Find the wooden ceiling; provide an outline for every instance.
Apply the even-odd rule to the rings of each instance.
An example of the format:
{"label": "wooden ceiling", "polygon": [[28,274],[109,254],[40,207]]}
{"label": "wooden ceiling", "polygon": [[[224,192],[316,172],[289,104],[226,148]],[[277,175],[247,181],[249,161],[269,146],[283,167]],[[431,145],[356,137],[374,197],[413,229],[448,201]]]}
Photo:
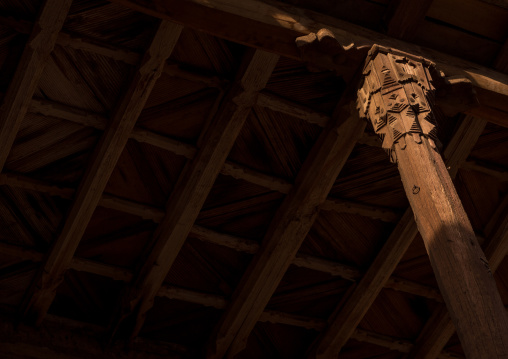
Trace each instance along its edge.
{"label": "wooden ceiling", "polygon": [[459,358],[464,356],[443,302],[395,164],[391,164],[371,126],[357,119],[342,127],[341,109],[349,106],[347,90],[361,61],[348,61],[337,71],[315,71],[302,61],[294,43],[296,37],[327,26],[342,44],[360,48],[379,43],[430,58],[448,76],[465,76],[473,83],[480,105],[441,121],[439,128],[443,156],[472,225],[487,255],[504,303],[508,305],[508,262],[504,261],[508,238],[508,6],[502,1],[458,0],[408,1],[372,0],[314,1],[230,0],[0,0],[0,354],[7,358],[236,358],[305,358],[315,344],[333,334],[341,343],[340,358]]}

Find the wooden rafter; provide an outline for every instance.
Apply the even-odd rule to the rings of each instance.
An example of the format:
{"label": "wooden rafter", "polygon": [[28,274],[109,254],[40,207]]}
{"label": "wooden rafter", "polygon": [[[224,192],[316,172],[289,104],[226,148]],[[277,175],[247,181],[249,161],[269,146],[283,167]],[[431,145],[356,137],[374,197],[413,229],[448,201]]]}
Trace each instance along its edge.
{"label": "wooden rafter", "polygon": [[[73,352],[78,345],[82,356],[98,358],[132,359],[137,358],[163,359],[188,357],[192,349],[173,343],[164,343],[140,339],[130,345],[130,351],[124,351],[124,343],[120,342],[106,348],[101,344],[99,339],[103,334],[103,328],[54,316],[48,316],[44,330],[39,330],[23,325],[16,326],[5,322],[0,326],[0,355],[6,356],[38,358],[43,359],[56,357],[64,359],[69,358],[75,358],[75,355],[66,355],[65,352]],[[313,330],[322,330],[326,324],[325,320],[270,311],[265,311],[259,320],[265,322],[285,324]],[[412,347],[412,342],[364,330],[358,330],[352,335],[355,340],[376,345],[403,353],[408,353]],[[168,287],[164,289],[171,298],[183,300],[191,300],[198,304],[222,307],[225,302],[223,298],[181,289]],[[437,358],[444,359],[461,358],[461,356],[448,352],[444,352]]]}
{"label": "wooden rafter", "polygon": [[2,105],[2,110],[0,114],[0,172],[3,168],[19,128],[29,105],[45,66],[55,45],[56,40],[65,20],[71,4],[72,0],[47,0],[42,8],[33,28],[13,77],[10,83]]}
{"label": "wooden rafter", "polygon": [[337,106],[335,118],[324,131],[312,149],[297,177],[294,187],[282,204],[270,225],[259,252],[247,270],[235,292],[232,301],[212,334],[207,351],[208,358],[232,357],[244,348],[248,337],[287,269],[293,260],[300,246],[314,222],[320,206],[324,201],[358,139],[362,136],[365,126],[352,112],[347,101],[347,96],[343,96],[342,102]]}
{"label": "wooden rafter", "polygon": [[56,290],[71,262],[75,251],[113,170],[126,144],[132,130],[156,81],[160,76],[165,63],[172,51],[179,37],[181,30],[181,26],[168,22],[162,21],[131,82],[97,147],[74,199],[74,201],[61,233],[50,251],[27,293],[24,308],[24,312],[27,317],[38,322],[43,319],[55,295]]}
{"label": "wooden rafter", "polygon": [[[204,31],[216,36],[276,53],[290,58],[301,59],[294,42],[297,37],[326,28],[331,30],[341,45],[346,46],[353,45],[370,47],[375,44],[397,49],[433,60],[447,76],[458,76],[470,79],[475,87],[481,106],[470,110],[471,114],[507,127],[508,98],[508,76],[488,68],[406,42],[401,40],[397,40],[346,22],[307,10],[290,7],[272,0],[246,0],[239,2],[232,0],[190,0],[180,4],[177,8],[170,2],[162,0],[153,0],[149,2],[138,0],[114,0],[114,2],[153,16],[172,20],[192,28]],[[205,19],[191,15],[197,12],[206,12],[210,14]]]}
{"label": "wooden rafter", "polygon": [[[444,304],[435,310],[422,331],[409,355],[410,359],[433,359],[437,358],[454,333],[455,327]],[[506,196],[489,223],[486,227],[486,234],[490,239],[485,249],[485,255],[489,263],[492,274],[496,271],[502,261],[508,253],[508,196]]]}
{"label": "wooden rafter", "polygon": [[406,40],[413,40],[420,25],[424,20],[427,12],[431,5],[433,0],[408,1],[400,0],[396,2],[395,10],[389,21],[387,28],[387,33],[391,36]]}
{"label": "wooden rafter", "polygon": [[[52,102],[39,100],[33,100],[30,106],[31,112],[54,117],[103,130],[107,121],[104,117]],[[276,191],[287,194],[292,189],[292,183],[286,180],[258,172],[230,161],[226,161],[221,169],[221,173],[242,180]],[[395,222],[402,216],[399,211],[342,200],[334,198],[329,198],[322,205],[320,209],[342,213],[352,213],[389,222]],[[139,142],[147,143],[154,146],[191,159],[195,157],[198,148],[191,145],[139,128],[134,128],[129,137]],[[374,141],[372,136],[364,133],[358,142],[370,145],[378,145],[380,140]],[[269,98],[274,110],[279,109],[279,104],[283,103],[286,107],[288,101],[279,102],[279,98],[260,94],[265,99]],[[303,119],[311,117],[316,113],[300,107],[299,114]],[[30,186],[30,180],[25,178],[17,186]],[[10,183],[15,186],[15,176],[11,176]],[[326,116],[327,122],[330,117]],[[324,118],[324,114],[319,117]]]}
{"label": "wooden rafter", "polygon": [[[358,281],[363,275],[362,271],[356,268],[341,263],[303,254],[297,254],[294,259],[292,264],[296,266],[330,274],[354,282]],[[259,251],[259,244],[254,241],[233,236],[217,232],[200,226],[194,225],[191,230],[190,235],[195,238],[205,242],[229,248],[243,253],[254,254]],[[74,257],[71,262],[69,268],[79,271],[96,274],[105,277],[125,282],[129,282],[133,279],[133,274],[130,270],[105,264],[91,260]],[[442,299],[439,293],[435,288],[424,285],[408,280],[392,276],[385,284],[385,288],[391,288],[395,290],[442,302]],[[0,251],[4,254],[22,260],[37,262],[41,262],[44,258],[44,254],[39,252],[10,244],[0,243]],[[162,211],[159,220],[165,215]],[[145,209],[140,208],[140,211]]]}
{"label": "wooden rafter", "polygon": [[[369,309],[397,265],[414,239],[418,232],[412,211],[409,209],[399,223],[364,276],[359,282],[347,301],[339,308],[337,313],[332,317],[328,328],[318,340],[310,356],[317,357],[319,352],[328,352],[327,357],[334,357],[346,343]],[[467,116],[453,136],[444,153],[446,164],[450,173],[451,177],[455,177],[458,167],[467,157],[486,125],[485,121]]]}
{"label": "wooden rafter", "polygon": [[329,320],[329,324],[327,329],[320,337],[314,348],[309,354],[309,358],[332,358],[337,356],[337,354],[350,338],[368,310],[389,278],[402,257],[418,232],[412,211],[408,209],[365,274],[354,289],[346,302],[341,306],[339,311]]}
{"label": "wooden rafter", "polygon": [[114,332],[126,316],[132,315],[136,317],[134,330],[132,335],[136,336],[143,324],[146,313],[152,306],[156,295],[187,237],[213,184],[256,100],[258,92],[264,88],[278,60],[278,56],[259,50],[249,56],[244,67],[239,74],[237,80],[227,94],[223,103],[203,139],[203,146],[199,148],[195,156],[187,165],[177,183],[172,195],[167,203],[167,212],[157,229],[154,238],[154,245],[147,257],[141,270],[124,296],[122,302],[122,312],[112,327]]}

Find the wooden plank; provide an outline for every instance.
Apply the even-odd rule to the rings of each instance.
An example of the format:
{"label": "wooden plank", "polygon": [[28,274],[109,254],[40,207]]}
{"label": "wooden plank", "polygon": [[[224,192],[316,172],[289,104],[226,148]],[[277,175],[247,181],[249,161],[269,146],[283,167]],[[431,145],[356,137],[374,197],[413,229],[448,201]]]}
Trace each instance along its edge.
{"label": "wooden plank", "polygon": [[[470,79],[476,89],[481,104],[476,115],[481,118],[484,109],[503,126],[508,126],[507,116],[508,108],[508,76],[485,67],[461,59],[386,36],[346,22],[307,10],[291,7],[272,0],[246,0],[239,2],[232,0],[189,0],[176,7],[170,2],[162,0],[145,1],[141,0],[113,0],[116,2],[138,11],[157,17],[169,19],[232,41],[274,52],[287,57],[299,59],[299,54],[294,43],[296,37],[327,28],[333,32],[336,39],[344,46],[354,45],[370,47],[374,44],[397,49],[430,59],[448,76],[462,76]],[[490,107],[501,112],[489,111]]]}
{"label": "wooden plank", "polygon": [[388,23],[387,30],[388,35],[402,39],[411,40],[414,38],[419,26],[425,18],[427,12],[434,0],[427,0],[419,1],[415,0],[411,1],[398,0],[396,5],[395,10]]}
{"label": "wooden plank", "polygon": [[166,60],[170,55],[178,39],[182,26],[163,21],[143,59],[98,145],[77,192],[72,206],[63,228],[26,295],[23,311],[27,318],[40,323],[50,306],[57,288],[70,264],[75,251],[93,213],[100,199],[110,176],[125,146],[136,121],[156,81],[160,76]]}
{"label": "wooden plank", "polygon": [[324,202],[328,193],[357,141],[364,131],[365,124],[352,114],[347,102],[342,102],[336,109],[336,116],[322,134],[312,149],[297,177],[295,185],[278,210],[263,240],[261,249],[247,270],[235,292],[232,301],[212,334],[207,351],[207,358],[232,357],[244,348],[249,335],[283,276],[296,254],[317,216],[319,206]]}
{"label": "wooden plank", "polygon": [[47,0],[41,10],[26,45],[18,65],[3,100],[2,109],[0,113],[0,173],[3,168],[20,126],[36,88],[44,68],[47,63],[72,2],[71,0]]}
{"label": "wooden plank", "polygon": [[474,0],[441,0],[437,1],[433,1],[427,15],[429,17],[451,25],[458,28],[461,28],[469,32],[478,34],[485,38],[489,38],[499,42],[504,41],[503,35],[506,34],[508,19],[508,10]]}
{"label": "wooden plank", "polygon": [[121,310],[117,319],[112,328],[113,334],[126,317],[135,316],[135,325],[132,336],[136,336],[143,324],[146,313],[152,306],[156,295],[187,237],[216,178],[246,119],[255,103],[258,92],[264,88],[278,60],[278,56],[257,50],[253,55],[249,57],[249,61],[239,74],[237,82],[232,87],[203,139],[203,146],[199,148],[196,155],[183,171],[167,204],[167,212],[155,233],[153,240],[155,244],[144,262],[144,266],[122,299]]}
{"label": "wooden plank", "polygon": [[492,61],[500,50],[500,44],[496,41],[484,38],[438,22],[434,22],[427,19],[420,24],[417,30],[413,41],[424,46],[428,46],[439,51],[451,53],[460,58],[490,67]]}

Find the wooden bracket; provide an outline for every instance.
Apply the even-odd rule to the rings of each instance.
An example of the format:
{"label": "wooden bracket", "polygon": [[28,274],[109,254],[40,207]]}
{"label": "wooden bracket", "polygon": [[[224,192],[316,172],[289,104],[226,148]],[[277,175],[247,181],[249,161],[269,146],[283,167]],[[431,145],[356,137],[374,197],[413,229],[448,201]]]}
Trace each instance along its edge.
{"label": "wooden bracket", "polygon": [[443,112],[447,116],[454,116],[458,113],[467,111],[480,105],[480,104],[476,96],[476,92],[472,83],[469,79],[459,76],[444,77],[442,73],[437,76],[432,74],[436,82],[436,92],[435,103]]}
{"label": "wooden bracket", "polygon": [[309,70],[314,72],[327,70],[336,72],[337,75],[346,76],[348,73],[351,77],[353,72],[351,69],[357,69],[369,51],[370,46],[359,46],[353,43],[346,45],[340,44],[330,30],[324,28],[315,33],[311,33],[307,35],[299,37],[295,41],[302,59],[307,63]]}
{"label": "wooden bracket", "polygon": [[345,46],[338,42],[331,31],[327,29],[323,29],[297,38],[296,43],[302,58],[307,64],[310,71],[332,70],[339,75],[349,77],[345,80],[352,79],[352,69],[357,69],[362,61],[366,58],[361,76],[358,94],[358,107],[361,117],[370,119],[375,130],[383,139],[383,147],[392,155],[392,148],[394,143],[405,141],[406,134],[410,134],[416,142],[420,142],[421,135],[427,137],[433,146],[440,146],[436,128],[436,116],[441,112],[448,116],[453,116],[479,105],[473,85],[469,80],[463,77],[447,77],[435,67],[434,63],[421,57],[390,48],[375,45],[368,51],[368,46],[359,46],[353,43]]}

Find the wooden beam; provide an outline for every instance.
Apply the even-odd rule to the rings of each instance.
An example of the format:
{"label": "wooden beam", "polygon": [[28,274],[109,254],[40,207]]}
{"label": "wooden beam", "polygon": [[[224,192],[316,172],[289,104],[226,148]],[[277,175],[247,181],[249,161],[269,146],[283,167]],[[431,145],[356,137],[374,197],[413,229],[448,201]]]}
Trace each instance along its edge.
{"label": "wooden beam", "polygon": [[499,112],[490,112],[504,127],[508,126],[508,76],[495,71],[434,50],[425,48],[406,42],[394,39],[369,30],[325,15],[283,4],[273,0],[244,0],[240,2],[232,0],[192,0],[181,2],[162,0],[112,0],[115,2],[156,17],[169,19],[195,29],[201,30],[222,38],[296,59],[301,59],[294,42],[297,37],[326,28],[331,30],[340,44],[346,47],[353,45],[370,47],[375,44],[391,48],[396,48],[412,54],[425,57],[435,62],[447,76],[458,76],[470,79],[476,90],[482,106],[477,109],[476,116],[483,117],[481,113],[484,107],[487,111],[491,108]]}
{"label": "wooden beam", "polygon": [[329,191],[357,141],[362,135],[365,125],[352,114],[348,102],[341,102],[336,109],[335,117],[324,131],[312,149],[297,177],[295,184],[277,212],[263,240],[261,249],[247,270],[235,292],[232,301],[215,329],[208,346],[207,357],[212,358],[232,357],[243,349],[249,335],[287,269],[294,259],[300,246],[317,217],[319,206],[323,204]]}
{"label": "wooden beam", "polygon": [[20,126],[36,88],[44,68],[47,63],[72,2],[71,0],[46,0],[39,14],[12,79],[8,87],[7,92],[3,100],[2,109],[0,113],[0,173],[3,168]]}
{"label": "wooden beam", "polygon": [[147,257],[141,270],[123,298],[121,306],[121,312],[112,328],[113,334],[125,318],[129,316],[135,316],[135,326],[133,330],[133,336],[137,335],[143,324],[146,313],[152,306],[156,295],[187,237],[212,186],[254,104],[259,91],[264,88],[278,60],[278,56],[257,50],[248,60],[226,97],[213,122],[210,126],[203,141],[203,146],[199,148],[195,157],[187,165],[179,179],[168,202],[166,214],[156,231],[153,239],[154,245]]}
{"label": "wooden beam", "polygon": [[433,0],[411,0],[407,1],[401,0],[396,1],[395,10],[389,21],[387,28],[387,34],[394,37],[406,40],[413,40],[421,23],[424,21],[427,12],[431,5]]}
{"label": "wooden beam", "polygon": [[283,113],[303,120],[309,123],[317,125],[321,127],[325,127],[331,116],[311,110],[306,107],[272,94],[259,94],[257,105],[268,108],[274,111]]}
{"label": "wooden beam", "polygon": [[[404,188],[412,208],[440,289],[452,319],[456,327],[464,350],[468,358],[490,358],[508,356],[508,319],[488,263],[477,241],[473,230],[456,192],[443,160],[436,149],[435,119],[432,111],[433,103],[426,101],[433,98],[433,89],[430,85],[432,64],[421,58],[416,58],[398,51],[375,47],[370,53],[364,68],[358,102],[361,115],[371,121],[377,133],[384,136],[383,147],[390,152],[392,160],[397,162]],[[333,347],[322,350],[330,356],[333,352]]]}
{"label": "wooden beam", "polygon": [[23,309],[26,318],[40,323],[50,306],[57,288],[70,264],[75,251],[93,213],[100,199],[111,174],[125,146],[136,121],[143,108],[156,81],[160,76],[166,60],[170,55],[179,37],[181,26],[162,21],[153,39],[126,92],[118,106],[96,149],[75,197],[73,204],[60,234],[27,292]]}
{"label": "wooden beam", "polygon": [[[455,327],[445,306],[440,306],[435,310],[417,339],[414,347],[407,358],[414,359],[436,359],[455,332]],[[486,234],[490,239],[485,249],[485,255],[489,263],[492,273],[495,272],[508,253],[508,196],[505,196],[486,228]]]}
{"label": "wooden beam", "polygon": [[408,209],[365,274],[354,289],[346,302],[337,309],[338,311],[330,318],[327,330],[318,338],[317,342],[309,354],[309,358],[335,358],[341,349],[350,338],[385,284],[418,232],[412,210]]}
{"label": "wooden beam", "polygon": [[471,152],[478,139],[484,130],[487,122],[482,119],[473,117],[468,115],[462,120],[460,125],[445,149],[443,155],[451,178],[455,178],[459,168],[462,166]]}
{"label": "wooden beam", "polygon": [[381,220],[387,222],[397,222],[402,216],[402,212],[395,211],[390,209],[376,206],[371,206],[353,202],[330,198],[323,203],[323,204],[320,208],[321,210],[334,211],[339,213],[344,212],[358,214],[363,216]]}
{"label": "wooden beam", "polygon": [[475,171],[483,173],[493,177],[497,179],[502,182],[508,182],[508,169],[500,168],[496,166],[488,165],[474,159],[471,159],[464,162],[461,166],[463,169]]}

